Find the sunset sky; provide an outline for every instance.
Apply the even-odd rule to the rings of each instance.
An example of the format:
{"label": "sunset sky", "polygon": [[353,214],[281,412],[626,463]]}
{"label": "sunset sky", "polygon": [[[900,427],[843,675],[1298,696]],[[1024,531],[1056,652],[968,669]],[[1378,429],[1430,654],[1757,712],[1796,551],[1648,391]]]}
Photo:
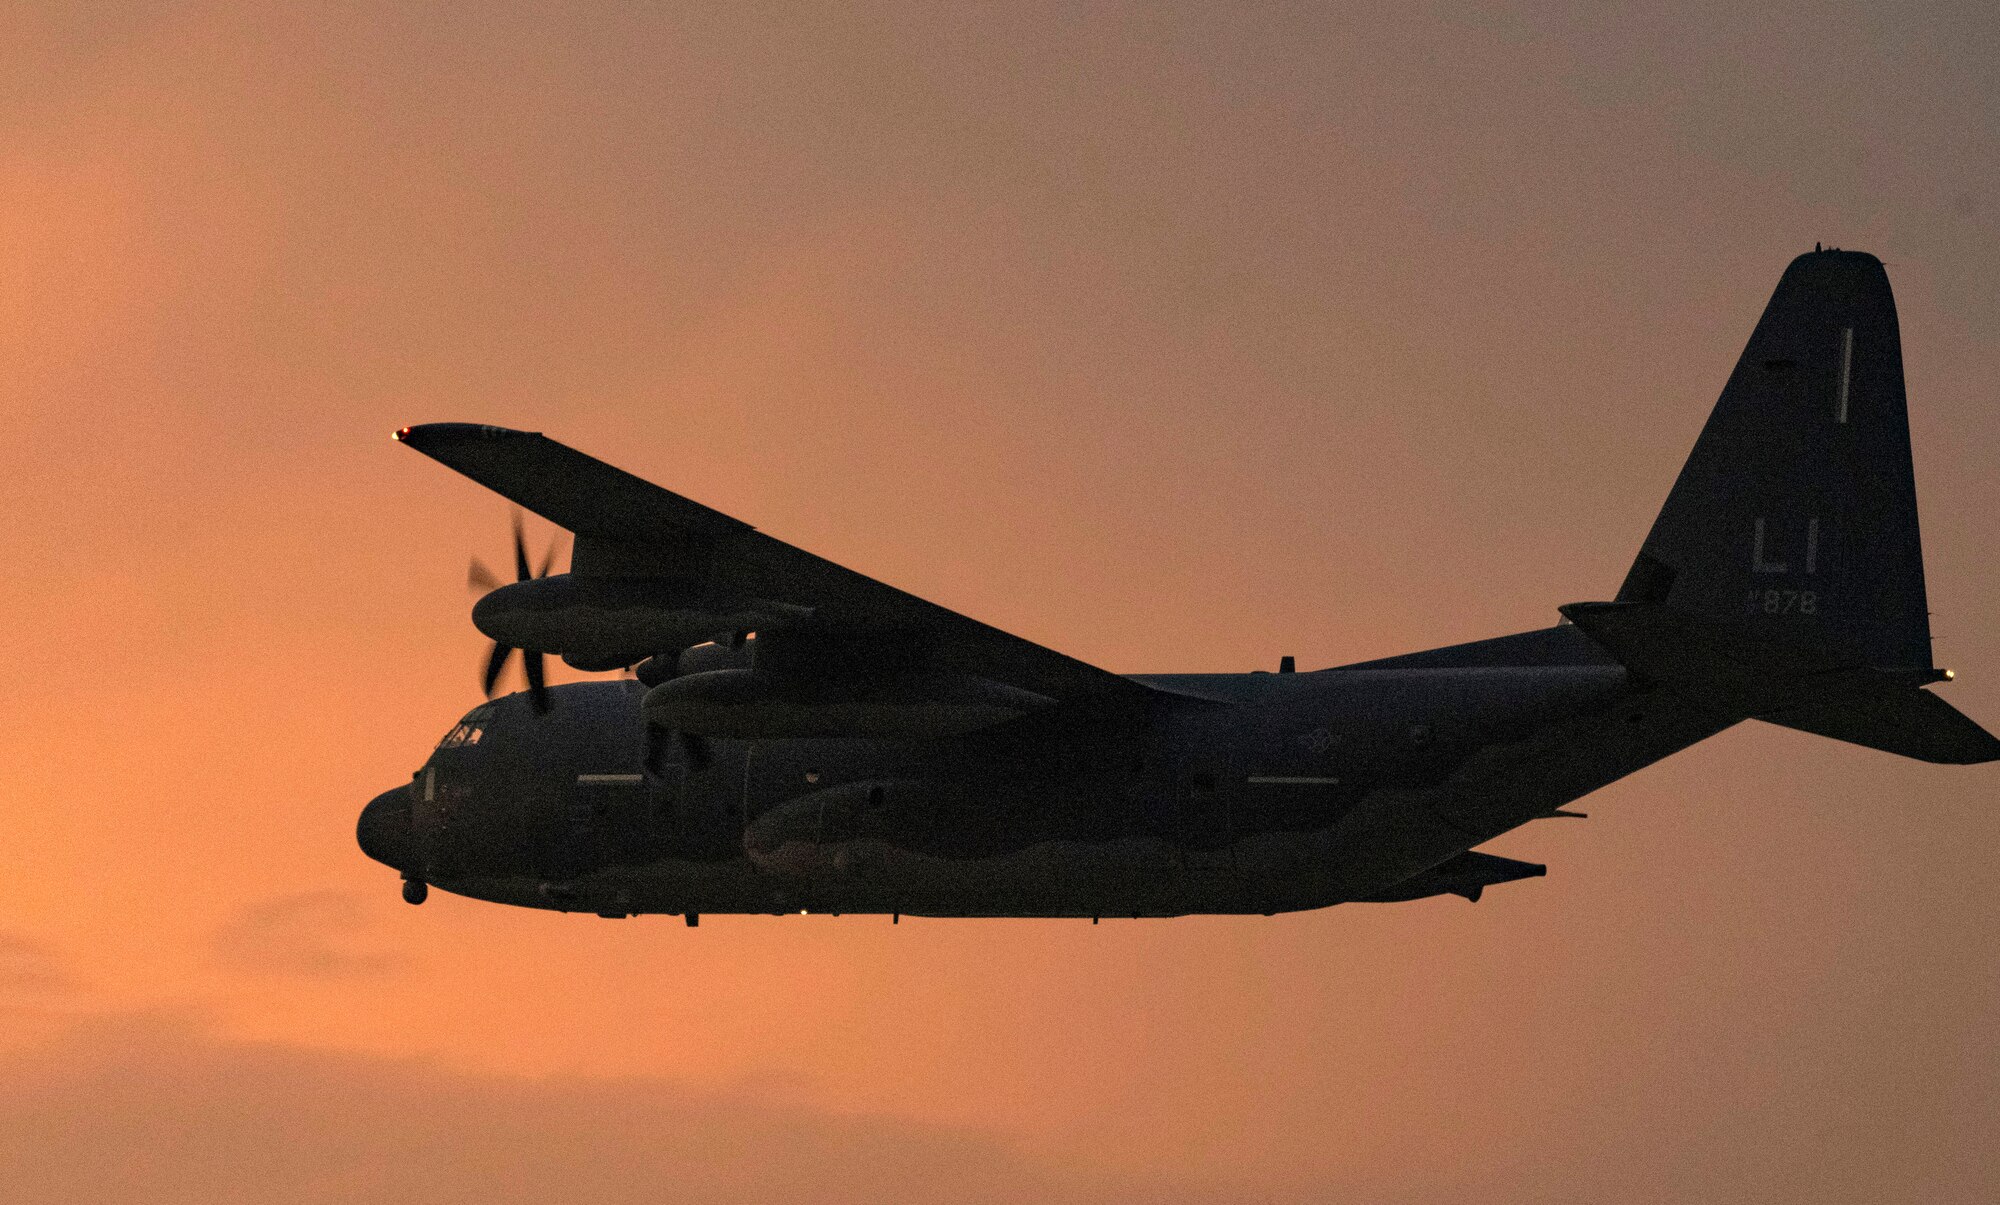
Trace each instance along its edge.
{"label": "sunset sky", "polygon": [[2000,729],[2000,18],[1991,2],[1662,6],[1199,3],[406,5],[30,3],[0,9],[0,664],[0,1198],[22,1202],[1077,1201],[1129,1202],[1978,1201],[2000,1198],[2000,771],[1933,766],[1749,723],[1488,847],[1551,869],[1486,895],[1274,917],[1109,923],[732,917],[601,920],[480,905],[441,893],[414,909],[352,839],[359,807],[408,775],[479,693],[465,560],[505,558],[506,504],[387,438],[400,425],[457,419],[539,430],[899,587],[1121,673],[1319,667],[1547,625],[1559,604],[1611,596],[1785,263],[1817,241],[1881,255],[1899,300],[1938,658],[1954,705]]}

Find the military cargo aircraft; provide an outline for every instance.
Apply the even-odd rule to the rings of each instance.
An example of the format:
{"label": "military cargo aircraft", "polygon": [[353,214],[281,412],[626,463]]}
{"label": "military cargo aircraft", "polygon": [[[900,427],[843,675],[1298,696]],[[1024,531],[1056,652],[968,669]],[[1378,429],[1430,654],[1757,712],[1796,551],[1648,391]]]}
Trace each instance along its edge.
{"label": "military cargo aircraft", "polygon": [[[491,589],[473,607],[473,623],[495,642],[485,677],[489,699],[455,725],[412,779],[368,803],[358,825],[363,851],[402,873],[405,899],[421,904],[430,885],[478,900],[599,915],[828,912],[951,917],[1154,917],[1278,912],[1481,892],[1546,870],[1475,848],[1748,718],[1936,763],[2000,759],[2000,742],[1926,688],[1952,676],[1933,666],[1896,311],[1883,265],[1867,253],[1816,249],[1789,265],[1615,598],[1560,606],[1561,623],[1533,631],[1313,672],[1118,675],[1008,634],[808,553],[538,434],[452,422],[403,429],[394,438],[575,534],[569,572],[532,571],[517,519],[514,582]],[[547,686],[541,665],[548,653],[589,672],[636,667],[632,677]],[[515,649],[526,667],[527,691],[489,698]]]}

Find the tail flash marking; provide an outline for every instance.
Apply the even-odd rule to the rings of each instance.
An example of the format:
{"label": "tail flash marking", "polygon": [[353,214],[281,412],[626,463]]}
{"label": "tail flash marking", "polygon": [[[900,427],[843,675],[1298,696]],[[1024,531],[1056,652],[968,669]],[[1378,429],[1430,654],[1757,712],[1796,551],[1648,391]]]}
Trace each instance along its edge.
{"label": "tail flash marking", "polygon": [[1788,571],[1788,563],[1781,561],[1767,561],[1765,557],[1766,541],[1766,519],[1762,516],[1755,518],[1752,566],[1755,573],[1784,573]]}
{"label": "tail flash marking", "polygon": [[1842,329],[1842,345],[1836,420],[1837,424],[1846,424],[1848,420],[1854,329],[1850,326]]}

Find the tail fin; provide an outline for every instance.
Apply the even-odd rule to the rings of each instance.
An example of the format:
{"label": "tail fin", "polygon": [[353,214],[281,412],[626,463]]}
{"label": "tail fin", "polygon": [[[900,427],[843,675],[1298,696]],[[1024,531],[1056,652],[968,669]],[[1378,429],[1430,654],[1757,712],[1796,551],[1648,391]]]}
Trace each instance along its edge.
{"label": "tail fin", "polygon": [[1799,257],[1787,268],[1618,595],[1619,601],[1660,602],[1685,611],[1741,620],[1749,629],[1841,649],[1861,664],[1896,669],[1931,668],[1930,638],[1897,319],[1887,275],[1876,257],[1859,252],[1817,251]]}
{"label": "tail fin", "polygon": [[1948,677],[1933,667],[1897,316],[1881,261],[1865,253],[1815,250],[1789,264],[1620,590],[1617,603],[1564,607],[1564,613],[1640,677],[1705,696],[1724,710],[1924,760],[1966,762],[2000,758],[2000,742],[1921,687]]}

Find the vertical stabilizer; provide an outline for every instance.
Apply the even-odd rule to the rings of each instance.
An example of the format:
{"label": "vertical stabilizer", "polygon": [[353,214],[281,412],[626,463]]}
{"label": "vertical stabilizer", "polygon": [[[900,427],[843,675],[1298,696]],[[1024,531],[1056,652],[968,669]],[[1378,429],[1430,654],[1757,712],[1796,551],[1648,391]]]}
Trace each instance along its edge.
{"label": "vertical stabilizer", "polygon": [[1746,631],[1826,650],[1854,663],[1888,669],[1929,669],[1932,661],[1898,326],[1890,285],[1880,260],[1860,252],[1817,251],[1795,258],[1783,275],[1618,595],[1622,602],[1666,603],[1676,609],[1741,621]]}

